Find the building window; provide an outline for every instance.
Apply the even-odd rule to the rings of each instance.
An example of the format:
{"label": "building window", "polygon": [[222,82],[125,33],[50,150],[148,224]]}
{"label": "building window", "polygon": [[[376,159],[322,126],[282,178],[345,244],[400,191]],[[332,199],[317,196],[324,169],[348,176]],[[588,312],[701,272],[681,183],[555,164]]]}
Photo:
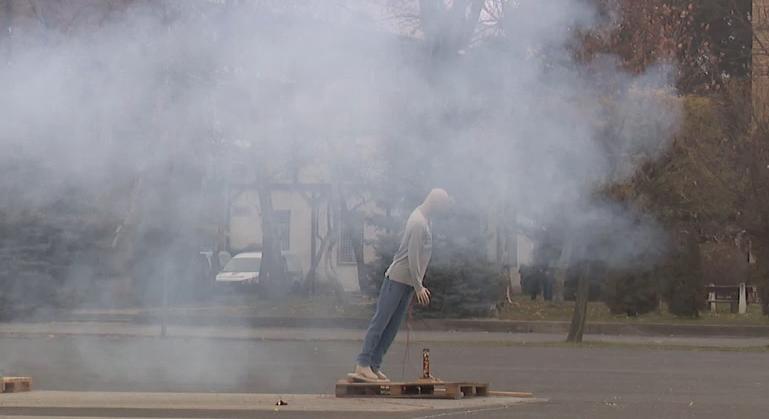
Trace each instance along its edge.
{"label": "building window", "polygon": [[290,250],[290,224],[291,212],[288,210],[274,210],[274,215],[280,247],[282,251],[286,251]]}
{"label": "building window", "polygon": [[338,254],[338,262],[341,264],[356,264],[355,249],[356,241],[359,247],[363,245],[363,227],[361,223],[342,223],[342,227],[340,231],[340,240]]}

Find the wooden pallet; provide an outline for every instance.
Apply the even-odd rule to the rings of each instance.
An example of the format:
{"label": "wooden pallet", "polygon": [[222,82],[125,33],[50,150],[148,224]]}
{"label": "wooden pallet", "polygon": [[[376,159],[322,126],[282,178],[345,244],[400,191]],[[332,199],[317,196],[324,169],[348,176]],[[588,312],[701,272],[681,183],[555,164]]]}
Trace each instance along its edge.
{"label": "wooden pallet", "polygon": [[440,382],[420,383],[416,382],[404,383],[393,382],[389,383],[352,383],[346,380],[339,380],[336,385],[336,397],[376,397],[399,398],[423,398],[456,399],[472,397],[484,397],[489,395],[489,385],[485,383],[447,382]]}
{"label": "wooden pallet", "polygon": [[24,392],[31,391],[31,378],[27,377],[0,377],[0,393],[9,393]]}

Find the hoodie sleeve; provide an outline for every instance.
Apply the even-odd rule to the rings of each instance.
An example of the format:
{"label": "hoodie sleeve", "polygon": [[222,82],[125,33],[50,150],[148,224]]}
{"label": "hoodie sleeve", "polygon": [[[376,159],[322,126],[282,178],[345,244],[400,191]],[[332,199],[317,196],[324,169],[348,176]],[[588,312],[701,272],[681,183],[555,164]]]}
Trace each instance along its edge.
{"label": "hoodie sleeve", "polygon": [[416,292],[420,292],[423,287],[422,282],[426,270],[426,266],[422,266],[423,255],[425,250],[424,245],[426,230],[424,225],[417,224],[409,233],[408,248],[407,257],[412,284]]}

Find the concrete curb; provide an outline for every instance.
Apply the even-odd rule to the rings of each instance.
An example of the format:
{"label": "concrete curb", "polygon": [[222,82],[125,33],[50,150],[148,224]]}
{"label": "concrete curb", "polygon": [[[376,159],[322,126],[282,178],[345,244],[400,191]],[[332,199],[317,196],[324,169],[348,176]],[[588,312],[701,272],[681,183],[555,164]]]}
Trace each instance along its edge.
{"label": "concrete curb", "polygon": [[[769,337],[769,325],[724,325],[702,324],[627,323],[588,322],[586,333],[598,335],[709,337],[732,337],[755,338]],[[368,319],[340,318],[303,318],[207,315],[190,314],[186,315],[170,314],[167,318],[168,325],[201,326],[241,326],[257,328],[320,328],[367,329]],[[430,331],[470,331],[479,332],[563,334],[568,332],[569,322],[563,321],[535,321],[480,319],[420,319],[412,321],[413,330]],[[134,315],[97,313],[99,314],[81,314],[58,317],[56,321],[81,322],[109,322],[143,324],[158,324],[161,320],[161,316],[150,314],[138,314]]]}

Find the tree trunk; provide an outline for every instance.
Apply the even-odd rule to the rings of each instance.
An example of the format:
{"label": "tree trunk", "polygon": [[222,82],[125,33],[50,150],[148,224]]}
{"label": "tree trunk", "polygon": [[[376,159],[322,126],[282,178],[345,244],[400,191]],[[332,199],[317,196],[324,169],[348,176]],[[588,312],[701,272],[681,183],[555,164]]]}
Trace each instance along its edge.
{"label": "tree trunk", "polygon": [[351,237],[351,243],[356,264],[356,273],[360,291],[365,294],[368,289],[368,281],[365,262],[364,262],[362,233],[363,223],[356,213],[349,209],[344,195],[340,193],[339,197],[340,215],[342,228],[352,232]]}
{"label": "tree trunk", "polygon": [[586,322],[588,301],[589,297],[590,281],[591,269],[588,267],[583,271],[578,280],[575,305],[568,336],[566,342],[577,343],[582,343]]}
{"label": "tree trunk", "polygon": [[316,292],[317,274],[317,269],[322,256],[318,250],[323,248],[325,243],[322,240],[320,247],[318,245],[317,240],[321,239],[319,231],[319,197],[313,196],[311,199],[311,261],[310,266],[305,279],[306,288],[312,296]]}
{"label": "tree trunk", "polygon": [[[304,280],[304,286],[305,290],[308,294],[313,295],[317,292],[318,269],[326,254],[330,252],[333,244],[332,236],[339,233],[335,225],[328,221],[325,235],[320,235],[320,210],[319,205],[323,200],[321,195],[313,195],[310,199],[312,208],[311,215],[311,256],[310,266]],[[332,199],[327,196],[327,202]],[[330,209],[327,205],[327,213]]]}
{"label": "tree trunk", "polygon": [[260,266],[259,281],[263,288],[272,289],[274,285],[280,284],[285,278],[281,254],[280,244],[278,239],[277,226],[275,222],[271,191],[268,185],[260,185],[258,191],[261,213],[262,235],[262,261]]}
{"label": "tree trunk", "polygon": [[324,238],[324,246],[321,252],[325,259],[324,270],[324,274],[332,288],[336,299],[336,303],[342,305],[346,303],[344,290],[338,279],[334,261],[333,262],[334,248],[339,242],[341,230],[340,209],[332,204],[339,202],[340,191],[336,188],[332,188],[331,194],[329,198],[330,205],[326,215],[327,221],[327,232]]}

